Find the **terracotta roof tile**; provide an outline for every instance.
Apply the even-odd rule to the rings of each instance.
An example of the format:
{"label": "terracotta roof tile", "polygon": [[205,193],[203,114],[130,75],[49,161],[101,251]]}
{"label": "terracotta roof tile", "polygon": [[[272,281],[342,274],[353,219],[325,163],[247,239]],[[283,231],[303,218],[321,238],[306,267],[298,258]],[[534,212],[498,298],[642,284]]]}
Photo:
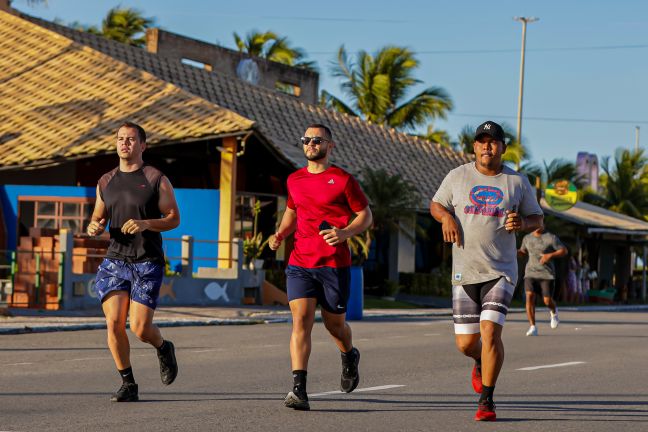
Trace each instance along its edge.
{"label": "terracotta roof tile", "polygon": [[328,124],[331,128],[338,145],[333,155],[333,162],[356,174],[364,167],[382,168],[393,174],[398,173],[415,185],[423,199],[420,208],[426,208],[445,175],[452,169],[470,160],[467,156],[415,137],[317,106],[306,104],[292,97],[278,92],[252,85],[240,80],[222,76],[150,53],[142,49],[111,41],[104,38],[31,17],[23,16],[31,21],[61,34],[75,41],[158,77],[204,99],[255,121],[255,130],[281,154],[296,167],[303,166],[305,162],[299,140],[307,125],[314,122]]}
{"label": "terracotta roof tile", "polygon": [[165,142],[248,131],[253,127],[253,122],[237,114],[194,95],[145,71],[132,66],[91,48],[5,12],[0,12],[0,112],[3,120],[0,124],[0,166],[6,168],[47,163],[65,158],[82,157],[114,149],[115,128],[126,119],[139,122],[149,131],[149,144],[154,145]]}

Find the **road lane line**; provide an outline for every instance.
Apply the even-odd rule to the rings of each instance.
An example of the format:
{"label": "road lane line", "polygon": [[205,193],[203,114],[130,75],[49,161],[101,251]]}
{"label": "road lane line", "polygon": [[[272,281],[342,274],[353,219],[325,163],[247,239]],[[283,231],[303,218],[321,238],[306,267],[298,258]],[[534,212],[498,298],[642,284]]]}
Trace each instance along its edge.
{"label": "road lane line", "polygon": [[587,362],[580,361],[577,361],[573,362],[569,362],[556,364],[528,367],[516,369],[516,370],[521,371],[528,371],[542,369],[551,368],[564,367],[577,365],[581,364],[585,364]]}
{"label": "road lane line", "polygon": [[19,363],[4,364],[0,365],[1,366],[13,366],[30,365],[34,363],[29,362],[21,362]]}
{"label": "road lane line", "polygon": [[[385,385],[381,386],[378,386],[365,388],[361,388],[354,390],[354,393],[359,392],[367,392],[383,390],[395,388],[405,387],[405,385]],[[314,397],[330,395],[339,394],[346,394],[339,390],[335,390],[337,391],[332,391],[313,394],[310,394],[309,397]]]}

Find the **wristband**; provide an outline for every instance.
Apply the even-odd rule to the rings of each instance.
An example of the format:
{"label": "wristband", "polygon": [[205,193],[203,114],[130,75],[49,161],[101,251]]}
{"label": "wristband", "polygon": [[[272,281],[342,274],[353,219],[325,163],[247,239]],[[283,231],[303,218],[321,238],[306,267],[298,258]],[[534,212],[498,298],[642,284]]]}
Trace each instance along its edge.
{"label": "wristband", "polygon": [[283,241],[284,237],[278,232],[276,232],[275,235],[276,240],[280,242]]}

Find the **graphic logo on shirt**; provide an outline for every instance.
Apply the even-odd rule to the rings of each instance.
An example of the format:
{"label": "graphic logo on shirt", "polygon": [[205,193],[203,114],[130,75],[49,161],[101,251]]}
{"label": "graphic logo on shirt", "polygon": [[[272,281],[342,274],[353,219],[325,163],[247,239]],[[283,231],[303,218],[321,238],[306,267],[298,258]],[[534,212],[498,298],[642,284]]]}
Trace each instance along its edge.
{"label": "graphic logo on shirt", "polygon": [[495,217],[501,217],[505,216],[505,209],[497,207],[503,200],[504,196],[503,191],[496,187],[479,185],[472,188],[469,195],[470,202],[474,205],[469,205],[464,208],[464,214],[471,214]]}
{"label": "graphic logo on shirt", "polygon": [[334,179],[331,178],[328,182],[328,184],[335,184]]}

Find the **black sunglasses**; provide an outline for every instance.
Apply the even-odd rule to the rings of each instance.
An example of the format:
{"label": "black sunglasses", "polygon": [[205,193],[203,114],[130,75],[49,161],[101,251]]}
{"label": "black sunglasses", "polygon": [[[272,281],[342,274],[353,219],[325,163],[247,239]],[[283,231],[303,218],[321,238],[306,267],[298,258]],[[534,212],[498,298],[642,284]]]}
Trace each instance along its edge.
{"label": "black sunglasses", "polygon": [[312,144],[319,145],[323,142],[328,142],[330,141],[326,139],[321,137],[308,137],[304,136],[300,138],[303,145],[308,145],[312,140]]}

